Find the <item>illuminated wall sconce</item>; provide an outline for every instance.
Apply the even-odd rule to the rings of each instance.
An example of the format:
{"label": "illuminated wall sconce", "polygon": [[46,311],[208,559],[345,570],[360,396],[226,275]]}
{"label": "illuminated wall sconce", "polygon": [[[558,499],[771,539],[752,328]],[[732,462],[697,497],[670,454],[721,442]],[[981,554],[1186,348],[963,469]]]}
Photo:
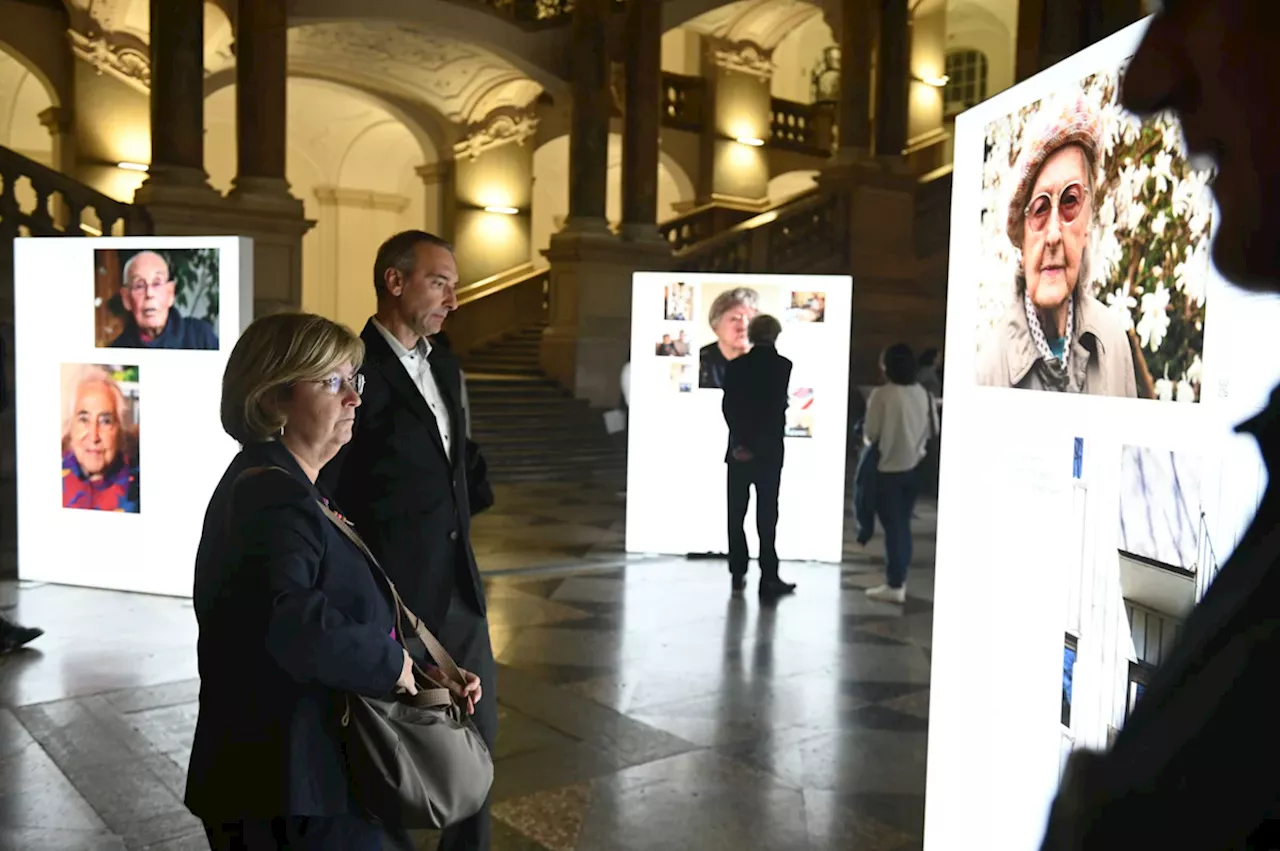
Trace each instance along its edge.
{"label": "illuminated wall sconce", "polygon": [[98,228],[86,223],[81,223],[80,228],[83,232],[91,236],[95,236],[99,237],[102,236],[102,231]]}
{"label": "illuminated wall sconce", "polygon": [[150,169],[148,165],[134,162],[120,162],[116,164],[118,168],[125,170],[141,172],[146,172]]}
{"label": "illuminated wall sconce", "polygon": [[945,88],[949,81],[949,75],[944,75],[933,77],[923,77],[913,75],[913,80],[930,87],[940,89]]}
{"label": "illuminated wall sconce", "polygon": [[752,147],[760,147],[765,144],[764,140],[756,137],[740,136],[734,140],[740,144]]}
{"label": "illuminated wall sconce", "polygon": [[483,207],[485,212],[495,213],[505,215],[513,216],[519,214],[519,208],[508,206],[502,206],[490,205]]}

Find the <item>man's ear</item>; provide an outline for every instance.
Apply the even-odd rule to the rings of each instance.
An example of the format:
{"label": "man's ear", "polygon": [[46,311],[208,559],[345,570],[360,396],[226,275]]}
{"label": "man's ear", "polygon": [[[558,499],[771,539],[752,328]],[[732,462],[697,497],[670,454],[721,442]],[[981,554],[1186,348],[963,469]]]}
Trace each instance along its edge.
{"label": "man's ear", "polygon": [[130,290],[126,287],[122,286],[120,290],[120,295],[121,301],[126,310],[126,311],[132,312],[132,299]]}
{"label": "man's ear", "polygon": [[403,293],[403,281],[400,273],[397,269],[389,268],[384,273],[384,290],[391,295],[398,297]]}

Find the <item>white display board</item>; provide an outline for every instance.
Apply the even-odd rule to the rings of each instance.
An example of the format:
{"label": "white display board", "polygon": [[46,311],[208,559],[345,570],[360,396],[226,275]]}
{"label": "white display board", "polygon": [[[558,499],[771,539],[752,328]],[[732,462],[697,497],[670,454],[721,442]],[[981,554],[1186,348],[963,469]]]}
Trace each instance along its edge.
{"label": "white display board", "polygon": [[14,243],[16,412],[19,575],[21,579],[178,596],[191,595],[195,556],[208,499],[239,446],[221,428],[219,412],[222,375],[231,350],[252,315],[252,242],[238,237],[101,237],[93,238],[19,238]]}
{"label": "white display board", "polygon": [[[1276,359],[1258,356],[1258,345],[1280,327],[1280,301],[1239,292],[1217,276],[1208,261],[1216,213],[1205,174],[1193,171],[1183,155],[1180,129],[1170,118],[1142,122],[1115,105],[1120,75],[1147,25],[1142,21],[961,115],[956,123],[946,362],[946,408],[940,476],[925,833],[925,851],[1034,851],[1040,844],[1064,763],[1073,748],[1106,748],[1141,689],[1132,671],[1157,661],[1176,631],[1177,611],[1193,603],[1237,543],[1260,499],[1266,476],[1255,441],[1232,430],[1263,407],[1280,374]],[[1015,386],[1009,317],[1027,313],[1014,282],[1020,267],[1044,317],[1055,316],[1052,289],[1080,268],[1074,284],[1094,299],[1089,306],[1095,358],[1121,379],[1132,368],[1133,393],[1120,381],[1090,380],[1091,392],[1045,392]],[[1065,227],[1060,197],[1052,206],[1054,248],[1045,248],[1023,223],[1010,229],[1008,211],[1036,197],[1043,177],[1049,194],[1069,189],[1071,176],[1042,167],[1031,190],[1014,203],[1023,156],[1079,112],[1097,115],[1100,149],[1085,211]]]}
{"label": "white display board", "polygon": [[[780,559],[839,562],[842,554],[847,426],[848,370],[853,284],[848,276],[731,275],[680,273],[637,273],[633,281],[626,545],[628,552],[679,554],[727,553],[727,493],[725,456],[729,434],[721,410],[723,392],[700,375],[701,350],[720,345],[708,315],[716,297],[742,287],[754,294],[756,313],[774,314],[784,325],[776,349],[793,363],[776,548]],[[751,557],[758,555],[754,494],[746,522]]]}

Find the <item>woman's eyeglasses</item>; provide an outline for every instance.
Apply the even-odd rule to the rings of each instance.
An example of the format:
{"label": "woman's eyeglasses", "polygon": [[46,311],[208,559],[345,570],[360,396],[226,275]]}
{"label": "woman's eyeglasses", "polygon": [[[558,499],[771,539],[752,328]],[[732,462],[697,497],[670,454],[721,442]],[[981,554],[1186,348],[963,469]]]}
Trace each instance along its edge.
{"label": "woman's eyeglasses", "polygon": [[1075,221],[1083,211],[1088,192],[1087,188],[1077,181],[1064,187],[1055,198],[1048,193],[1042,193],[1034,197],[1024,209],[1026,221],[1033,232],[1042,232],[1047,226],[1054,208],[1057,208],[1060,221],[1064,224],[1069,224]]}
{"label": "woman's eyeglasses", "polygon": [[344,385],[349,386],[358,395],[362,395],[366,377],[358,372],[349,379],[336,374],[324,379],[315,380],[316,382],[326,389],[331,395],[339,395]]}

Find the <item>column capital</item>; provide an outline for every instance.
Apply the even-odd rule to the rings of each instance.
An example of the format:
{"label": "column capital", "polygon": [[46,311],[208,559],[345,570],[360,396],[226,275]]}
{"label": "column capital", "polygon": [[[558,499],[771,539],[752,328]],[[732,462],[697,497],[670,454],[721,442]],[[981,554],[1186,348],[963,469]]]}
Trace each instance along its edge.
{"label": "column capital", "polygon": [[500,108],[478,123],[471,126],[465,138],[454,145],[455,157],[468,157],[473,160],[477,159],[486,151],[511,143],[522,144],[536,134],[539,120],[533,110],[528,108],[516,109]]}
{"label": "column capital", "polygon": [[772,52],[750,41],[734,42],[717,38],[708,40],[708,57],[715,66],[727,70],[746,74],[764,79],[771,79],[773,72]]}
{"label": "column capital", "polygon": [[52,137],[69,132],[71,128],[71,115],[69,110],[63,107],[52,106],[38,113],[39,122],[49,131]]}
{"label": "column capital", "polygon": [[456,164],[454,160],[443,160],[415,167],[415,172],[426,186],[430,187],[445,184],[452,179],[456,170]]}

